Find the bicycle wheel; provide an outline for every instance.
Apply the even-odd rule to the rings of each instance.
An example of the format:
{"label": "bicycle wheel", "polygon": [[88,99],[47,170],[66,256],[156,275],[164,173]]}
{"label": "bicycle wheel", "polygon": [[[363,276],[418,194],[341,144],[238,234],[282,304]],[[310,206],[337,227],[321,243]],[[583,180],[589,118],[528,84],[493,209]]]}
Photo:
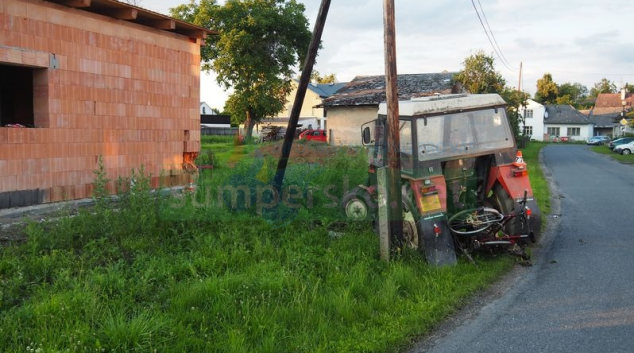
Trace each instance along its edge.
{"label": "bicycle wheel", "polygon": [[457,213],[450,218],[448,222],[448,225],[451,231],[457,234],[465,235],[476,234],[484,231],[489,228],[493,224],[503,220],[503,215],[495,209],[486,207],[480,207],[482,208],[468,209],[464,210]]}
{"label": "bicycle wheel", "polygon": [[[485,201],[487,203],[503,214],[509,214],[515,211],[516,203],[504,188],[500,184],[496,184],[493,188],[493,195]],[[529,223],[522,217],[516,217],[508,221],[505,225],[503,230],[507,234],[511,235],[530,234]]]}

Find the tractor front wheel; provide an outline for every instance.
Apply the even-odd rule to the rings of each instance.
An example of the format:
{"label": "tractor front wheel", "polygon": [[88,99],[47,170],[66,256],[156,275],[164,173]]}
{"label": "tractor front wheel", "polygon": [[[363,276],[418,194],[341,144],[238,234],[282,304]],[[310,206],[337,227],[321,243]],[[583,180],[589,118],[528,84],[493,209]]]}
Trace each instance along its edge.
{"label": "tractor front wheel", "polygon": [[360,187],[356,187],[344,195],[342,202],[342,210],[347,220],[359,221],[368,220],[373,220],[375,217],[377,206],[370,193],[367,189]]}

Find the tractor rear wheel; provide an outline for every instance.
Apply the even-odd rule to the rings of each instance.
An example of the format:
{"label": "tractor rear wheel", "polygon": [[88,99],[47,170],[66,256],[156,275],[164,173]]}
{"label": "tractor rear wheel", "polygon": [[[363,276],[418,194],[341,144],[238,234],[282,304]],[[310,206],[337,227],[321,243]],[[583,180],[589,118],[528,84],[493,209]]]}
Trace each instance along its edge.
{"label": "tractor rear wheel", "polygon": [[[509,195],[507,191],[503,188],[501,184],[497,184],[492,188],[493,194],[487,201],[490,205],[504,215],[507,215],[513,212],[516,205],[514,200]],[[513,218],[504,226],[504,232],[509,235],[516,235],[523,234],[523,232],[528,232],[527,225],[523,223],[520,217]]]}

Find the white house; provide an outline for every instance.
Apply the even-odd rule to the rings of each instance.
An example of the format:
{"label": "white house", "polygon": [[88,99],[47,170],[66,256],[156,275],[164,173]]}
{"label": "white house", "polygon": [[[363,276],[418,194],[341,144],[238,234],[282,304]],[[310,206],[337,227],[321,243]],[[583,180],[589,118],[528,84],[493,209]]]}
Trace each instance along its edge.
{"label": "white house", "polygon": [[212,111],[214,110],[205,102],[200,102],[200,114],[203,115],[207,115],[216,114]]}
{"label": "white house", "polygon": [[546,105],[544,115],[544,124],[546,131],[543,139],[556,139],[560,140],[567,139],[571,141],[585,141],[594,135],[594,123],[584,115],[570,105]]}
{"label": "white house", "polygon": [[544,126],[544,118],[546,107],[543,105],[529,98],[526,106],[521,106],[519,112],[520,118],[521,116],[520,127],[526,136],[530,136],[531,139],[542,141],[545,133]]}

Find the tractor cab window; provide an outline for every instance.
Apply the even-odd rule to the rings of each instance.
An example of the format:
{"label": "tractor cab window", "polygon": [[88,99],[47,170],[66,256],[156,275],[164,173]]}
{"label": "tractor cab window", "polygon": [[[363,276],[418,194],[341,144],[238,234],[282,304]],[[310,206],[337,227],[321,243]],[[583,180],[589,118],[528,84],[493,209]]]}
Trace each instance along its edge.
{"label": "tractor cab window", "polygon": [[417,155],[419,160],[422,161],[438,158],[439,154],[444,149],[444,135],[445,125],[444,116],[435,116],[437,117],[420,118],[417,122]]}
{"label": "tractor cab window", "polygon": [[504,109],[494,109],[490,109],[427,117],[417,119],[417,125],[418,161],[425,161],[434,159],[455,157],[466,154],[480,153],[499,149],[513,147],[513,142],[511,132]]}
{"label": "tractor cab window", "polygon": [[413,173],[413,159],[412,136],[412,125],[411,121],[400,121],[400,148],[401,168],[403,172],[408,173]]}

